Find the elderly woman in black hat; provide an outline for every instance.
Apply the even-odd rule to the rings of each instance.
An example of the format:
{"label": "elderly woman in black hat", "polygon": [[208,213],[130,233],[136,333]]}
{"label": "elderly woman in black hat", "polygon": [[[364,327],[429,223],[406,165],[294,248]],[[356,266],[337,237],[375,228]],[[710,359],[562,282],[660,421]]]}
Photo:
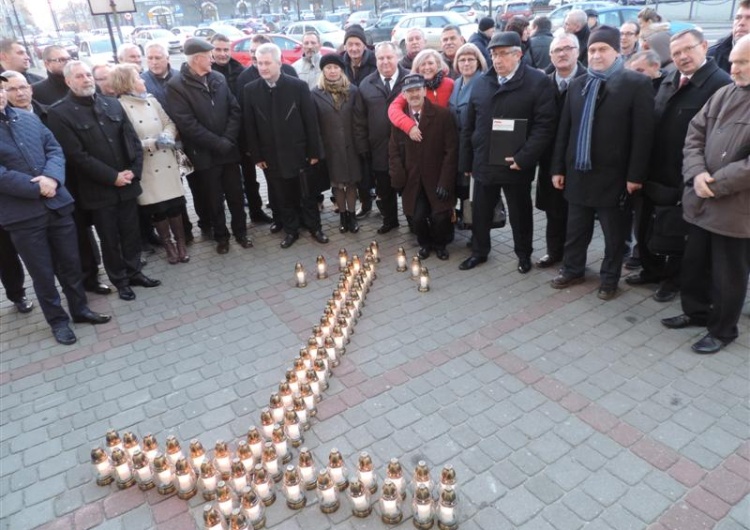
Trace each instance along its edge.
{"label": "elderly woman in black hat", "polygon": [[320,61],[321,72],[317,86],[312,91],[312,98],[316,106],[324,156],[340,217],[339,231],[356,233],[360,230],[355,215],[357,184],[362,178],[362,171],[359,158],[368,151],[367,131],[364,107],[357,87],[344,74],[345,64],[341,57],[335,54],[329,54],[322,57]]}

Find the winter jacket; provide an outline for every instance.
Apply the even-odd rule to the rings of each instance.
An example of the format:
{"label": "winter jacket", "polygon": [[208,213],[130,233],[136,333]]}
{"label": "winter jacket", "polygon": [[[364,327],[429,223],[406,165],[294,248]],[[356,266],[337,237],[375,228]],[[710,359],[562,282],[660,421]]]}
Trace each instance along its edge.
{"label": "winter jacket", "polygon": [[729,60],[729,56],[733,47],[733,36],[731,32],[728,36],[718,41],[708,49],[707,56],[712,57],[720,68],[728,73],[730,72],[731,64]]}
{"label": "winter jacket", "polygon": [[49,106],[67,95],[69,89],[62,74],[54,74],[47,72],[48,76],[47,78],[32,85],[34,99],[43,105]]}
{"label": "winter jacket", "polygon": [[368,49],[365,49],[359,66],[356,70],[353,68],[351,60],[348,54],[345,52],[341,55],[345,65],[344,72],[351,83],[358,86],[365,77],[377,71],[377,64],[374,52]]}

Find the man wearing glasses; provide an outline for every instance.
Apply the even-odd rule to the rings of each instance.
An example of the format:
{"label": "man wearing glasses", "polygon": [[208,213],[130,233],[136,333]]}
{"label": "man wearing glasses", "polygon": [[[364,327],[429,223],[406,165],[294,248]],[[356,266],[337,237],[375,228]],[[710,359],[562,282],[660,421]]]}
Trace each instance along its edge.
{"label": "man wearing glasses", "polygon": [[68,88],[63,73],[64,67],[72,59],[66,49],[61,46],[55,45],[50,45],[43,49],[42,56],[47,73],[47,78],[39,82],[34,84],[34,93],[37,101],[43,105],[48,106],[66,96],[68,92]]}
{"label": "man wearing glasses", "polygon": [[729,73],[731,65],[729,57],[733,47],[739,39],[746,35],[750,34],[750,0],[740,0],[738,8],[734,18],[732,29],[732,33],[712,46],[708,50],[708,56],[714,58],[720,68]]}
{"label": "man wearing glasses", "polygon": [[632,21],[627,21],[620,26],[620,49],[621,54],[625,60],[630,59],[633,55],[639,51],[639,44],[638,44],[640,29],[637,23]]}

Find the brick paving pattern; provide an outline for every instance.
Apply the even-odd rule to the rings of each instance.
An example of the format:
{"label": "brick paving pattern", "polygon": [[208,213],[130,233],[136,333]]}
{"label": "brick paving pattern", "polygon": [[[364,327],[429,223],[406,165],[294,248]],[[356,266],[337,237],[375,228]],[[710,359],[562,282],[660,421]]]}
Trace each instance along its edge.
{"label": "brick paving pattern", "polygon": [[[381,219],[373,213],[358,234],[337,234],[337,217],[328,207],[322,218],[332,243],[321,247],[305,233],[289,251],[263,226],[250,229],[256,247],[245,251],[233,243],[227,256],[216,255],[212,242],[196,241],[190,264],[169,266],[160,254],[150,257],[145,273],[164,282],[157,289],[137,289],[134,303],[91,294],[92,309],[113,314],[112,322],[102,326],[74,326],[79,341],[73,348],[56,345],[37,306],[31,315],[18,315],[3,297],[0,310],[0,530],[125,529],[189,530],[202,528],[202,497],[187,501],[133,489],[96,486],[88,457],[108,429],[155,434],[161,443],[172,433],[184,444],[196,437],[209,449],[217,439],[238,440],[259,420],[259,413],[319,319],[337,275],[325,280],[310,279],[305,289],[294,288],[293,265],[301,260],[309,271],[320,253],[332,264],[340,246],[360,255],[368,243],[377,238],[383,258],[356,330],[304,440],[321,466],[333,446],[340,450],[351,470],[360,451],[371,453],[382,482],[387,460],[397,456],[409,475],[419,459],[428,462],[435,476],[446,462],[455,465],[459,482],[461,529],[566,529],[730,530],[750,528],[749,311],[742,315],[740,339],[715,356],[697,356],[688,349],[703,330],[665,330],[658,319],[680,313],[679,301],[661,305],[650,299],[651,290],[625,286],[616,300],[602,303],[595,295],[602,244],[598,233],[591,250],[587,282],[559,292],[546,285],[555,272],[535,269],[527,275],[518,275],[509,229],[494,230],[490,262],[469,272],[458,271],[468,233],[458,231],[449,262],[427,259],[433,290],[421,295],[407,273],[395,272],[395,248],[404,245],[410,258],[417,245],[405,226],[385,236],[375,236]],[[352,518],[346,499],[338,512],[324,516],[308,493],[308,506],[298,513],[288,509],[280,496],[267,512],[269,529],[386,529],[375,512],[367,519]],[[536,258],[544,254],[543,217],[536,213]],[[413,527],[408,506],[399,528]]]}

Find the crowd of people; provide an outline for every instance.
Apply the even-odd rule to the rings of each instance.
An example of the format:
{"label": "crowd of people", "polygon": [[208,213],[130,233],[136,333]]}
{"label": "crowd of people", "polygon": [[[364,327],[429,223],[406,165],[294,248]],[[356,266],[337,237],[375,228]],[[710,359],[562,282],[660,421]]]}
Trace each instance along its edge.
{"label": "crowd of people", "polygon": [[[596,219],[605,237],[598,298],[616,298],[623,265],[636,270],[624,280],[631,285],[659,284],[653,299],[664,303],[680,295],[684,314],[661,321],[668,329],[704,325],[708,331],[692,348],[699,353],[715,353],[736,338],[750,269],[750,2],[740,0],[731,35],[710,49],[700,29],[672,33],[652,8],[618,28],[598,24],[595,14],[572,10],[554,35],[548,18],[513,19],[499,32],[491,19],[483,19],[467,43],[456,26],[443,27],[440,51],[428,49],[421,29],[408,31],[404,54],[389,41],[370,48],[361,26],[349,27],[340,53],[321,55],[317,33],[303,35],[303,56],[292,65],[283,65],[280,49],[260,33],[251,40],[252,65],[246,68],[231,57],[228,37],[186,40],[186,61],[178,71],[169,66],[169,53],[156,41],[140,47],[127,43],[118,50],[119,65],[87,66],[56,45],[44,49],[45,79],[33,76],[23,46],[7,38],[0,43],[0,270],[7,296],[21,313],[33,310],[24,290],[23,259],[45,317],[58,343],[73,344],[76,339],[69,322],[105,323],[111,318],[88,309],[85,291],[108,295],[113,289],[99,280],[99,262],[122,300],[135,300],[134,286],[153,288],[161,283],[143,274],[144,255],[160,246],[169,264],[188,263],[193,234],[182,181],[188,180],[200,234],[215,241],[217,254],[228,254],[232,237],[241,249],[252,248],[246,219],[284,234],[279,246],[289,249],[305,230],[321,245],[329,242],[320,219],[326,190],[331,188],[341,233],[357,231],[375,205],[382,215],[381,235],[399,227],[398,195],[421,259],[447,260],[456,227],[471,229],[470,254],[458,267],[469,271],[490,259],[492,229],[509,221],[519,274],[532,270],[533,204],[546,214],[546,254],[535,262],[538,268],[560,267],[550,286],[559,290],[582,282]],[[259,191],[258,174],[267,180],[269,216]],[[70,316],[62,309],[55,276],[68,300]]]}

